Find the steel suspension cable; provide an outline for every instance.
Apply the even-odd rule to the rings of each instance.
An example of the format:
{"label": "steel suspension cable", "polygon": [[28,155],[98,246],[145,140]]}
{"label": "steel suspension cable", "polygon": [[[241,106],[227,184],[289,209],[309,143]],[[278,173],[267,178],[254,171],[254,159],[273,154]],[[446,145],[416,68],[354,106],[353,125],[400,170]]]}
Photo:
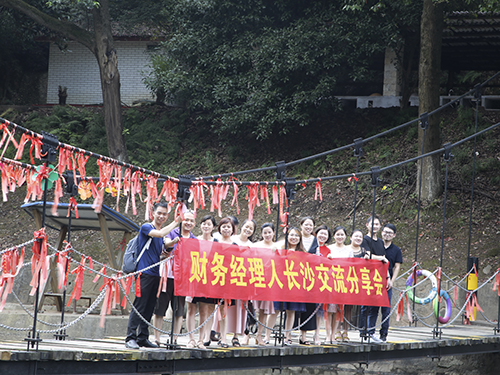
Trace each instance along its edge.
{"label": "steel suspension cable", "polygon": [[[500,71],[499,71],[485,81],[449,102],[428,113],[428,116],[434,115],[447,108],[452,106],[460,100],[474,92],[478,86],[483,87],[488,83],[500,75]],[[304,162],[309,161],[341,151],[356,146],[352,142],[351,144],[343,146],[330,150],[307,157],[286,163],[285,166],[288,167]],[[228,177],[244,174],[269,171],[273,171],[278,168],[275,166],[267,167],[235,172],[220,174],[215,174],[208,176],[202,177],[199,179],[212,179]],[[385,131],[365,139],[365,143],[377,139],[390,133],[404,128],[407,126],[419,121],[421,118],[417,118]]]}

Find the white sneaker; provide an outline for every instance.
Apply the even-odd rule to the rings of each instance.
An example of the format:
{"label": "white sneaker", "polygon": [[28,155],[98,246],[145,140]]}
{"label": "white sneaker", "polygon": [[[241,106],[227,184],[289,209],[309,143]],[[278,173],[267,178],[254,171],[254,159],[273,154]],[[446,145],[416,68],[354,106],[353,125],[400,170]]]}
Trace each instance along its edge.
{"label": "white sneaker", "polygon": [[379,338],[373,334],[369,336],[369,341],[375,343],[383,343],[383,341]]}

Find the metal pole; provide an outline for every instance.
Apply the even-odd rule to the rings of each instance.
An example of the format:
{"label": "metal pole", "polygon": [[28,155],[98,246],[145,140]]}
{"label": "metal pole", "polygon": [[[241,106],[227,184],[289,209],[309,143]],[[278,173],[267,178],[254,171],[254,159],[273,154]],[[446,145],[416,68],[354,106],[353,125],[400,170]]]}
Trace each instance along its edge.
{"label": "metal pole", "polygon": [[[357,159],[356,166],[356,175],[359,171],[360,157],[362,157],[363,153],[362,146],[363,145],[362,138],[358,138],[354,140],[355,146],[354,155]],[[357,198],[358,182],[356,177],[354,180],[355,185],[354,196],[353,215],[352,230],[353,232],[355,228],[356,208],[357,202]]]}
{"label": "metal pole", "polygon": [[[278,343],[280,339],[281,341],[281,345],[284,346],[285,344],[285,337],[283,331],[283,316],[284,312],[283,307],[283,303],[281,300],[280,304],[281,310],[280,318],[279,331],[278,335],[279,337]],[[284,248],[286,249],[288,246],[289,221],[289,214],[291,201],[290,200],[288,196],[287,198],[288,205],[287,207],[286,224],[286,228],[285,243]],[[276,344],[276,337],[275,339],[275,346]],[[288,315],[286,319],[289,319]]]}
{"label": "metal pole", "polygon": [[[38,283],[35,295],[34,315],[32,333],[27,335],[29,337],[24,339],[27,341],[27,349],[29,352],[30,346],[34,348],[36,344],[36,351],[38,351],[38,345],[42,340],[39,336],[36,329],[37,325],[38,313],[39,297],[40,291],[41,269],[38,274]],[[42,224],[42,228],[46,227],[45,226],[45,212],[47,199],[48,181],[48,177],[42,181],[45,185],[43,196]],[[44,162],[44,168],[48,168],[48,162]],[[41,246],[42,240],[37,239],[40,243],[40,250]]]}
{"label": "metal pole", "polygon": [[[65,308],[66,300],[67,288],[65,284],[62,296],[61,328],[64,325]],[[69,205],[70,212],[68,222],[68,231],[67,240],[70,245],[71,242],[71,236],[72,214],[73,211],[71,201]],[[65,328],[58,333],[54,334],[55,338],[59,340],[65,340],[67,336]],[[65,275],[66,275],[70,266],[70,260],[68,257],[66,264],[65,271]]]}
{"label": "metal pole", "polygon": [[[172,302],[171,301],[172,307],[172,321],[171,326],[170,343],[167,343],[167,348],[173,350],[177,349],[178,347],[176,340],[174,340],[175,315],[176,310],[177,306],[176,305],[177,303],[175,293],[175,289],[174,287]],[[182,221],[179,226],[179,239],[183,238],[182,237]]]}
{"label": "metal pole", "polygon": [[[449,163],[453,156],[451,153],[451,143],[444,144],[445,151],[443,156],[446,163],[445,182],[444,192],[443,209],[442,233],[441,238],[441,246],[440,265],[440,269],[442,269],[443,262],[444,244],[444,239],[446,219],[447,192]],[[441,338],[442,331],[439,327],[439,302],[441,286],[440,285],[441,283],[439,279],[438,281],[436,301],[437,305],[437,309],[438,313],[436,319],[436,325],[433,331],[433,338]]]}
{"label": "metal pole", "polygon": [[[422,182],[423,170],[423,157],[420,162],[418,193],[418,204],[416,226],[416,237],[415,250],[414,263],[417,263],[419,232],[420,215],[421,199]],[[424,154],[425,138],[426,131],[429,123],[427,111],[421,114],[420,127],[423,132],[422,141],[421,154]],[[413,275],[413,285],[417,284],[415,269]],[[417,319],[415,319],[415,314],[413,313],[412,321],[413,321],[416,328],[417,324]],[[415,298],[412,302],[412,311],[415,311]],[[414,296],[416,295],[416,286],[413,290]],[[413,323],[409,322],[409,326]]]}

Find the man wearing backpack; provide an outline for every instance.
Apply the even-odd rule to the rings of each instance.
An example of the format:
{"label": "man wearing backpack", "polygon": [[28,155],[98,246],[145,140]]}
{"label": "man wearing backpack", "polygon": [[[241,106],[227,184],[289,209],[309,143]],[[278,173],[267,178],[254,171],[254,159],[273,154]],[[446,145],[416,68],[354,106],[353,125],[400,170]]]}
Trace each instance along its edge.
{"label": "man wearing backpack", "polygon": [[[153,211],[153,222],[142,225],[139,233],[138,242],[138,248],[142,250],[149,238],[152,238],[149,248],[144,252],[137,265],[137,270],[142,270],[160,261],[160,256],[163,249],[163,238],[175,228],[181,220],[179,216],[170,224],[162,228],[168,217],[168,205],[165,201],[154,204]],[[146,321],[150,322],[156,303],[156,295],[160,284],[159,266],[156,266],[142,272],[140,279],[140,284],[141,296],[135,298],[133,305],[138,312]],[[140,347],[157,348],[158,346],[149,341],[149,335],[148,324],[142,320],[133,308],[129,317],[127,332],[127,336],[125,342],[126,347],[132,349],[139,349]],[[137,329],[139,329],[139,333],[137,335]]]}

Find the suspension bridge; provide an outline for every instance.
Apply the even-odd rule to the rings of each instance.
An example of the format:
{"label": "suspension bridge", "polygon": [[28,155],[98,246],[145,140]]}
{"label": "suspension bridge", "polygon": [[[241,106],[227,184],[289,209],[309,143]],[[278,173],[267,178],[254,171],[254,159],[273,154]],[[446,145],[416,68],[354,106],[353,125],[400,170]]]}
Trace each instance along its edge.
{"label": "suspension bridge", "polygon": [[[133,374],[137,373],[166,374],[235,370],[266,369],[280,370],[287,367],[328,366],[333,364],[354,363],[368,366],[374,362],[421,358],[428,360],[438,360],[446,356],[454,356],[493,353],[500,353],[500,338],[490,327],[457,325],[443,329],[441,338],[435,340],[427,327],[401,327],[391,328],[389,341],[384,344],[362,343],[355,332],[350,331],[351,342],[335,345],[254,346],[224,349],[217,347],[204,350],[181,347],[175,350],[168,350],[164,348],[144,350],[128,350],[123,344],[123,338],[110,337],[101,339],[74,339],[63,341],[52,339],[44,340],[38,351],[26,351],[26,344],[21,341],[0,341],[0,372],[4,375],[33,374]],[[186,339],[179,338],[179,345],[187,343]]]}
{"label": "suspension bridge", "polygon": [[[326,345],[301,345],[283,346],[281,338],[282,328],[278,329],[278,341],[265,347],[188,349],[183,346],[187,333],[177,336],[178,345],[150,350],[129,350],[123,345],[124,337],[78,338],[67,339],[67,333],[100,308],[100,325],[104,323],[113,307],[123,312],[131,303],[125,281],[135,275],[122,275],[120,271],[120,254],[113,250],[108,230],[118,230],[124,233],[123,245],[137,227],[107,209],[102,203],[106,189],[116,192],[117,204],[122,192],[131,202],[134,211],[136,195],[144,188],[149,212],[152,202],[163,199],[177,210],[190,199],[196,209],[205,205],[205,191],[209,191],[212,211],[221,210],[221,203],[232,187],[236,201],[239,188],[246,187],[250,214],[260,205],[259,198],[269,207],[268,187],[272,189],[273,204],[277,205],[277,222],[288,228],[289,208],[298,184],[315,184],[315,195],[321,199],[321,181],[353,178],[356,192],[359,178],[370,176],[373,190],[373,215],[382,172],[410,163],[421,163],[424,158],[441,153],[446,166],[443,211],[443,241],[445,228],[448,167],[452,160],[451,150],[494,130],[500,122],[478,132],[476,119],[475,133],[453,144],[447,143],[442,148],[389,166],[340,175],[304,180],[285,177],[286,167],[353,147],[358,167],[363,147],[371,140],[418,122],[424,131],[428,118],[459,101],[461,96],[428,114],[367,139],[358,139],[352,144],[289,163],[278,162],[272,167],[202,177],[184,176],[172,177],[121,162],[61,142],[50,134],[38,134],[1,118],[2,145],[16,147],[15,159],[22,159],[25,145],[31,142],[30,156],[31,164],[1,157],[2,189],[5,200],[8,193],[25,184],[27,191],[26,200],[38,198],[39,202],[27,205],[39,229],[32,240],[1,251],[2,267],[0,290],[1,310],[7,301],[15,298],[32,323],[23,327],[1,321],[0,329],[19,331],[26,335],[21,341],[0,341],[0,374],[101,374],[157,373],[168,374],[198,371],[263,368],[280,369],[293,366],[315,366],[336,363],[356,362],[366,364],[377,361],[424,357],[439,359],[444,356],[480,353],[498,353],[500,349],[500,308],[492,315],[484,314],[478,303],[480,290],[489,285],[498,290],[500,279],[499,269],[483,284],[477,284],[477,269],[469,247],[467,274],[459,282],[449,278],[442,266],[444,244],[442,244],[440,264],[434,271],[422,270],[417,262],[418,246],[418,218],[414,265],[403,274],[393,301],[392,315],[403,315],[406,308],[410,326],[391,328],[389,342],[384,344],[369,342],[352,327],[350,342]],[[72,230],[89,229],[92,224],[103,232],[108,259],[107,265],[94,261],[69,240]],[[100,294],[89,298],[89,305],[81,315],[64,317],[67,290],[69,301],[82,299],[81,288],[85,272],[104,280]],[[31,283],[34,306],[27,306],[14,292],[14,286],[24,268],[33,270]],[[59,323],[44,322],[39,313],[50,284],[62,315]],[[276,172],[277,181],[238,181],[234,176],[271,170]],[[100,177],[86,177],[85,165],[89,157],[98,159]],[[48,243],[44,229],[53,223],[60,233],[57,245]],[[68,273],[71,264],[75,265],[74,289],[70,296],[64,275]],[[76,195],[91,197],[95,200],[88,210],[75,200]],[[481,84],[462,96],[475,94],[477,115]],[[63,182],[70,197],[68,204],[58,203],[63,196]],[[47,189],[55,185],[54,202],[47,202]],[[483,315],[487,326],[475,324],[477,312]],[[31,246],[31,262],[25,262],[25,248]],[[474,185],[472,180],[471,199],[471,221],[472,217]],[[460,303],[455,296],[457,290],[465,296]],[[353,204],[353,226],[357,204],[356,194]],[[160,331],[172,341],[172,332]],[[41,159],[43,164],[35,167],[34,159]],[[93,211],[96,217],[91,217],[83,211]],[[54,335],[54,338],[41,338],[40,335]],[[49,329],[39,329],[43,325],[49,325]],[[79,227],[84,218],[88,223]],[[55,278],[58,269],[64,271]],[[83,217],[79,221],[79,207]],[[463,326],[462,320],[472,324]],[[23,134],[20,140],[14,134]],[[56,213],[61,209],[68,214]],[[120,295],[124,300],[120,305]],[[427,294],[425,298],[416,297]]]}

